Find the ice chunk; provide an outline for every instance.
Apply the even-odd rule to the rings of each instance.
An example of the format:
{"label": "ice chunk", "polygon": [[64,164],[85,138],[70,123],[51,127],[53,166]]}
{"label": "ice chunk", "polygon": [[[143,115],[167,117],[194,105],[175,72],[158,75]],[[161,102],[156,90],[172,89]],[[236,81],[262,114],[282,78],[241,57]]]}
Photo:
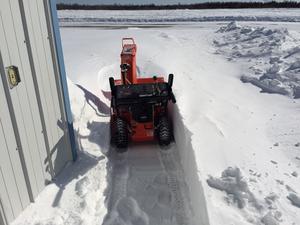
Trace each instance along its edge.
{"label": "ice chunk", "polygon": [[265,225],[279,225],[279,223],[276,218],[275,218],[271,212],[267,213],[261,220],[261,222]]}
{"label": "ice chunk", "polygon": [[260,210],[262,207],[258,202],[251,191],[249,190],[247,182],[243,179],[241,172],[239,168],[228,167],[227,169],[222,172],[222,174],[221,178],[215,178],[211,176],[207,180],[208,185],[213,188],[226,192],[228,196],[228,198],[233,198],[233,201],[236,202],[239,208],[244,208],[247,202],[247,201],[253,205],[256,209]]}
{"label": "ice chunk", "polygon": [[292,176],[297,177],[298,177],[298,174],[295,170],[293,173],[292,171]]}
{"label": "ice chunk", "polygon": [[292,70],[299,69],[300,67],[300,60],[299,60],[297,61],[296,61],[290,65],[290,67],[286,70]]}
{"label": "ice chunk", "polygon": [[241,28],[237,25],[236,21],[234,21],[230,22],[227,26],[223,27],[222,27],[217,31],[220,32],[227,32],[235,30]]}
{"label": "ice chunk", "polygon": [[271,74],[275,74],[279,72],[280,70],[280,66],[276,63],[272,65],[267,71],[267,73]]}
{"label": "ice chunk", "polygon": [[277,194],[274,193],[270,193],[269,195],[265,197],[265,200],[267,204],[271,205],[279,198]]}
{"label": "ice chunk", "polygon": [[266,79],[259,80],[259,79],[253,77],[243,76],[240,78],[243,83],[250,83],[260,88],[261,88],[262,92],[267,93],[275,93],[285,95],[291,95],[290,90],[283,88],[285,87],[280,87],[280,83],[278,80]]}
{"label": "ice chunk", "polygon": [[[300,86],[294,86],[293,91],[293,96],[295,99],[299,99],[300,97]],[[299,147],[300,145],[300,144],[297,146],[295,147]]]}
{"label": "ice chunk", "polygon": [[290,193],[287,198],[290,200],[293,205],[300,208],[300,198],[297,194],[293,193]]}

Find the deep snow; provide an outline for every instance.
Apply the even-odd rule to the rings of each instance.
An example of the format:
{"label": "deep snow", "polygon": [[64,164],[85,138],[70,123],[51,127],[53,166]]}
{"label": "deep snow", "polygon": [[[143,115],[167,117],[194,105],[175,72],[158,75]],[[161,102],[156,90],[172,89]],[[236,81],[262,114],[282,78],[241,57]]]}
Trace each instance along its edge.
{"label": "deep snow", "polygon": [[[271,54],[264,57],[253,55],[246,57],[235,57],[236,45],[242,55],[247,54],[249,49],[253,52],[258,52],[270,46],[264,33],[273,30],[273,34],[279,38],[280,45],[275,45],[281,51],[287,40],[291,43],[298,43],[299,29],[289,29],[281,34],[284,24],[256,25],[243,23],[227,25],[211,24],[198,27],[182,26],[150,28],[111,29],[107,28],[62,28],[62,35],[74,120],[74,125],[79,145],[79,160],[68,168],[40,194],[36,202],[29,207],[13,224],[100,224],[109,225],[128,224],[151,225],[166,224],[217,225],[221,224],[258,225],[300,225],[299,201],[300,185],[299,177],[300,169],[300,126],[298,122],[300,118],[299,100],[277,94],[260,93],[260,89],[250,84],[241,82],[241,76],[255,76],[251,69],[254,62],[256,70],[261,70],[262,75],[267,71]],[[163,151],[156,145],[132,145],[126,154],[117,154],[109,147],[109,102],[106,91],[109,91],[108,76],[119,77],[119,58],[121,38],[126,36],[134,37],[138,45],[138,59],[139,73],[144,76],[175,74],[174,91],[177,98],[177,104],[173,109],[175,140],[169,150]],[[258,33],[253,42],[248,40],[242,29],[249,29]],[[293,67],[293,60],[285,60],[281,68]],[[295,39],[291,41],[281,37],[292,34]],[[226,48],[219,44],[224,41]],[[233,36],[236,40],[229,44]]]}

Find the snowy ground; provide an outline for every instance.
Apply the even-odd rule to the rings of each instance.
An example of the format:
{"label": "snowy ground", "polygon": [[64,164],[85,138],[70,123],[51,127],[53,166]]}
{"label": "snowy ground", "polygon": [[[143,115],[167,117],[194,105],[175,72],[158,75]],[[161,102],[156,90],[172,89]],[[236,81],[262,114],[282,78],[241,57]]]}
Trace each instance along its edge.
{"label": "snowy ground", "polygon": [[[299,85],[299,70],[296,63],[300,58],[300,52],[296,46],[300,39],[299,25],[282,23],[230,23],[203,23],[198,25],[153,27],[145,28],[108,27],[82,28],[61,28],[75,126],[79,147],[79,160],[68,168],[40,194],[36,202],[29,207],[13,224],[59,225],[64,224],[142,225],[217,225],[221,224],[248,225],[300,225],[300,123],[300,100],[295,98],[294,86]],[[134,37],[138,45],[138,57],[139,73],[144,76],[175,74],[174,91],[177,98],[177,104],[173,109],[175,136],[175,141],[167,151],[162,151],[156,144],[132,145],[126,154],[116,154],[109,146],[109,101],[107,97],[109,75],[119,77],[119,58],[121,37]],[[279,88],[288,91],[278,94],[267,94]]]}
{"label": "snowy ground", "polygon": [[219,47],[218,54],[226,55],[229,60],[234,60],[244,64],[247,70],[241,78],[242,81],[251,83],[261,88],[263,92],[287,95],[293,98],[300,98],[300,46],[300,36],[298,32],[289,31],[287,28],[273,28],[248,26],[242,25],[244,26],[237,25],[236,22],[232,22],[228,26],[218,29],[219,37],[214,40],[215,45]]}

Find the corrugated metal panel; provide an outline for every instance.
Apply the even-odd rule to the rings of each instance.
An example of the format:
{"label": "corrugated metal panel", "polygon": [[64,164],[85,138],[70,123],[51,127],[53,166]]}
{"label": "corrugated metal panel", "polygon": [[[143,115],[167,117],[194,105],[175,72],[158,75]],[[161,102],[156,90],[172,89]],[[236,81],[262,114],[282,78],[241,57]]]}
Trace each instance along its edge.
{"label": "corrugated metal panel", "polygon": [[[0,106],[1,104],[0,113],[0,144],[1,148],[0,167],[0,192],[1,210],[5,210],[6,214],[5,218],[10,221],[24,209],[30,202],[23,171],[22,170],[21,162],[19,157],[19,153],[17,150],[17,145],[8,107],[6,100],[3,86],[0,81]],[[2,79],[4,74],[1,74]]]}
{"label": "corrugated metal panel", "polygon": [[2,0],[1,15],[2,26],[0,28],[0,44],[4,67],[14,65],[18,66],[21,78],[21,83],[16,87],[8,91],[11,98],[16,117],[22,145],[22,149],[27,163],[27,167],[31,186],[34,197],[44,188],[46,179],[49,179],[49,175],[47,176],[45,171],[43,162],[46,157],[46,152],[40,116],[33,82],[31,74],[32,74],[28,58],[26,42],[25,40],[21,18],[18,12],[20,12],[18,0]]}
{"label": "corrugated metal panel", "polygon": [[8,225],[8,220],[7,222],[6,215],[4,213],[4,208],[3,210],[1,198],[0,196],[0,225]]}
{"label": "corrugated metal panel", "polygon": [[47,28],[47,23],[45,13],[45,7],[43,1],[37,0],[23,0],[25,14],[27,21],[28,35],[30,40],[33,58],[39,90],[44,113],[48,139],[49,143],[51,158],[52,159],[55,174],[59,172],[65,164],[66,161],[71,160],[71,155],[65,150],[70,148],[67,141],[67,135],[65,135],[65,122],[62,115],[63,111],[60,110],[59,91],[56,78],[59,74],[55,74],[54,67],[54,63],[52,58],[50,42],[49,36]]}
{"label": "corrugated metal panel", "polygon": [[[50,180],[65,166],[66,162],[72,160],[70,141],[62,91],[62,86],[57,61],[57,56],[54,43],[48,5],[48,0],[1,0],[0,15],[0,101],[1,105],[0,114],[0,224],[14,219],[39,193]],[[6,68],[12,65],[17,66],[20,73],[21,82],[11,90],[7,79]]]}

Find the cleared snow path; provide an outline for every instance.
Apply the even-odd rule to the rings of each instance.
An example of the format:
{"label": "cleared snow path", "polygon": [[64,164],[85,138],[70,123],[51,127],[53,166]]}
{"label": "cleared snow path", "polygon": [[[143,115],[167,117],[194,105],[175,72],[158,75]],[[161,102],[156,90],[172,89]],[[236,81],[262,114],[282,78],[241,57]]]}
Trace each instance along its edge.
{"label": "cleared snow path", "polygon": [[108,187],[108,212],[104,221],[103,225],[127,224],[138,225],[158,224],[165,225],[190,225],[189,218],[187,195],[187,190],[183,174],[179,160],[176,156],[176,148],[175,144],[169,149],[161,150],[156,144],[148,144],[144,145],[134,145],[130,147],[127,153],[121,154],[116,153],[115,149],[111,149],[109,156],[109,167],[111,167],[110,180]]}

